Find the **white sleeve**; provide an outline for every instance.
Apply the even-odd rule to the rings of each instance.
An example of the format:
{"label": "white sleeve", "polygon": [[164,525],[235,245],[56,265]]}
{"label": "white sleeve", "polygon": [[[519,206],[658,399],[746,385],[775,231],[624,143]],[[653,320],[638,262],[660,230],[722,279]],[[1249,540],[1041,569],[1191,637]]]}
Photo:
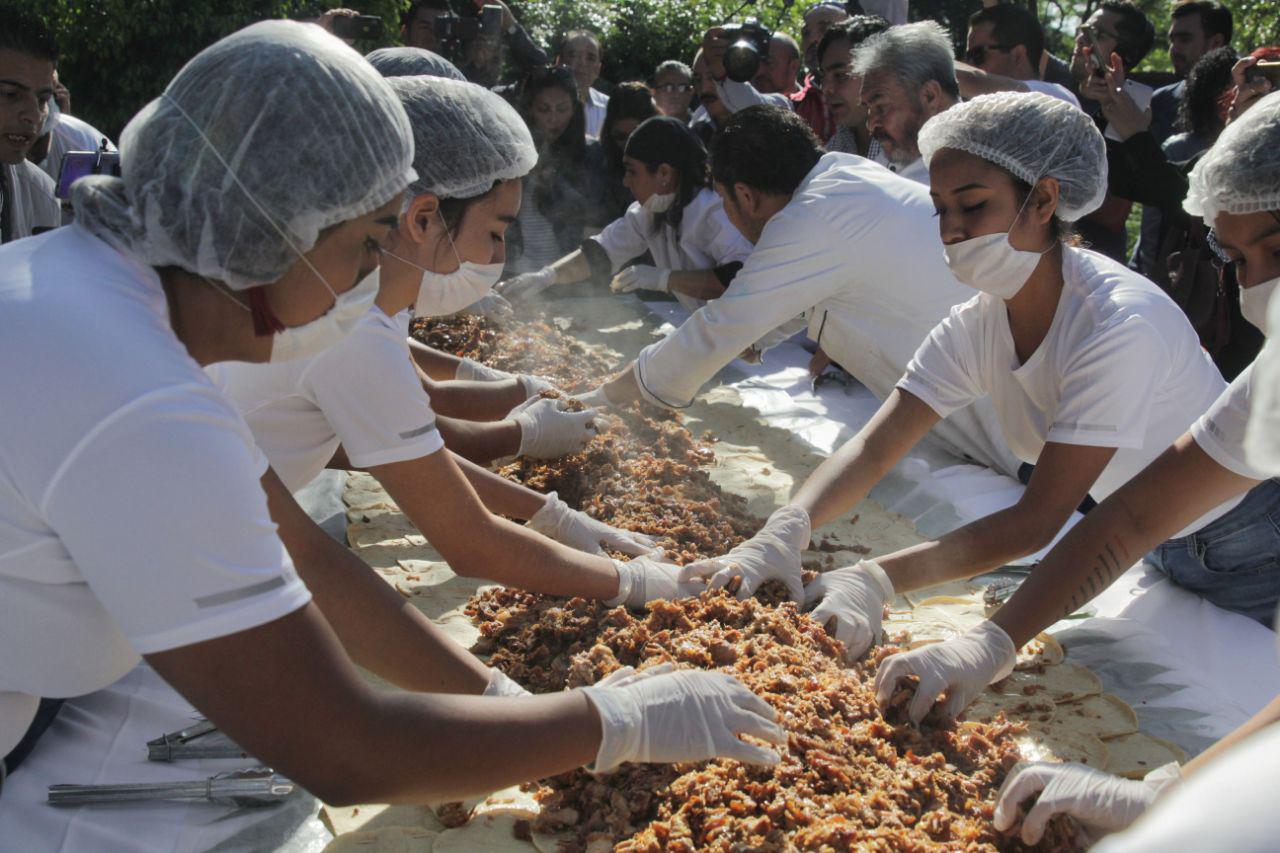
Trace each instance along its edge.
{"label": "white sleeve", "polygon": [[437,452],[444,446],[428,396],[415,371],[405,344],[391,329],[374,328],[366,325],[356,329],[347,344],[318,357],[302,378],[301,389],[323,413],[353,465],[363,468],[415,459]]}
{"label": "white sleeve", "polygon": [[753,246],[729,220],[722,205],[714,205],[700,223],[682,223],[682,227],[692,226],[691,238],[697,243],[700,250],[712,259],[716,266],[737,262],[744,263],[753,250]]}
{"label": "white sleeve", "polygon": [[933,328],[912,357],[902,378],[895,386],[919,398],[943,419],[988,393],[980,383],[979,356],[973,340],[980,321],[979,301],[972,300],[953,307],[948,317]]}
{"label": "white sleeve", "polygon": [[761,239],[723,295],[699,309],[672,334],[641,351],[634,372],[643,397],[653,403],[679,408],[689,405],[701,387],[731,360],[771,330],[849,286],[849,272],[842,262],[847,253],[819,250],[824,246],[842,246],[850,237],[838,234],[829,224],[813,216],[793,216],[784,221],[771,221]]}
{"label": "white sleeve", "polygon": [[632,259],[643,255],[648,249],[648,244],[645,238],[646,229],[652,226],[652,220],[644,211],[638,202],[633,202],[624,214],[604,228],[600,233],[588,238],[598,243],[608,256],[612,264],[612,271],[616,273],[623,264]]}
{"label": "white sleeve", "polygon": [[96,597],[138,653],[149,654],[232,634],[270,622],[305,606],[311,595],[297,575],[270,517],[260,479],[266,468],[255,457],[251,436],[242,420],[212,388],[191,386],[148,394],[108,417],[71,452],[55,474],[42,502],[42,510]]}
{"label": "white sleeve", "polygon": [[1219,465],[1243,477],[1258,480],[1266,480],[1270,475],[1247,462],[1244,446],[1246,430],[1252,406],[1254,364],[1250,364],[1229,386],[1191,428],[1190,432],[1197,445]]}
{"label": "white sleeve", "polygon": [[779,94],[761,94],[752,84],[745,82],[737,82],[727,79],[715,81],[715,86],[718,96],[732,114],[752,106],[764,104],[792,109],[792,103],[787,96]]}
{"label": "white sleeve", "polygon": [[1073,355],[1063,369],[1058,404],[1046,441],[1066,444],[1134,449],[1142,448],[1145,443],[1148,424],[1159,382],[1161,366],[1169,365],[1169,358],[1158,331],[1141,317],[1133,316],[1097,335],[1084,350]]}

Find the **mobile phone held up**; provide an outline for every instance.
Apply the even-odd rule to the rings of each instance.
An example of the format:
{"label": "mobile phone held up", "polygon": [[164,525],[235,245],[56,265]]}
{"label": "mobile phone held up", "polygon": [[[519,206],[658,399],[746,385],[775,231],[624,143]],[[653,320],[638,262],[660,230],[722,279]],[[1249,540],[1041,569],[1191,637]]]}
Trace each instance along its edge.
{"label": "mobile phone held up", "polygon": [[1270,84],[1270,88],[1272,92],[1280,90],[1280,61],[1259,61],[1246,70],[1246,79],[1251,82],[1260,79],[1267,79]]}
{"label": "mobile phone held up", "polygon": [[60,167],[58,180],[55,190],[55,197],[61,200],[68,200],[72,183],[84,177],[99,174],[119,177],[121,173],[119,156],[118,152],[101,149],[97,151],[70,151],[64,154]]}
{"label": "mobile phone held up", "polygon": [[384,32],[384,25],[381,17],[371,15],[343,16],[339,15],[332,18],[332,26],[333,34],[339,38],[357,40],[379,40],[383,38]]}

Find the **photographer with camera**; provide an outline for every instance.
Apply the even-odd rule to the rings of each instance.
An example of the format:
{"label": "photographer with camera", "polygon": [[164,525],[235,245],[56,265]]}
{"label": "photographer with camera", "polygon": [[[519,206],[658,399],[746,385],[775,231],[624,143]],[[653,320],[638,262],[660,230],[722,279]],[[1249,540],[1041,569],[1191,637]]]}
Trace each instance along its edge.
{"label": "photographer with camera", "polygon": [[519,74],[548,63],[547,53],[534,42],[502,0],[461,0],[456,11],[450,0],[416,0],[401,17],[401,39],[405,45],[426,49],[445,57],[459,67],[469,81],[490,87],[498,83],[501,75],[504,56],[510,59],[515,71]]}
{"label": "photographer with camera", "polygon": [[26,156],[46,126],[54,94],[54,77],[58,48],[52,33],[35,17],[13,7],[0,7],[0,160],[0,242],[6,243],[61,224],[60,207],[54,196],[54,181]]}

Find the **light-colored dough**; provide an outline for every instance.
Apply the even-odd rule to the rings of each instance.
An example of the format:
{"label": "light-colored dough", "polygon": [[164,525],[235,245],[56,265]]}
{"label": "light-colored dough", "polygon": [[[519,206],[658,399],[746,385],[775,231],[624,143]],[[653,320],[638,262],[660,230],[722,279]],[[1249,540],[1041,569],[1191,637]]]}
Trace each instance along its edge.
{"label": "light-colored dough", "polygon": [[514,853],[536,853],[537,849],[532,842],[520,840],[515,834],[516,822],[521,819],[518,815],[496,812],[475,817],[464,826],[447,830],[435,839],[434,853]]}
{"label": "light-colored dough", "polygon": [[1108,772],[1133,779],[1143,778],[1149,772],[1170,762],[1184,763],[1187,759],[1186,753],[1178,745],[1140,732],[1109,739],[1106,743],[1110,757],[1105,767]]}
{"label": "light-colored dough", "polygon": [[324,853],[431,853],[440,834],[435,831],[412,827],[389,827],[377,830],[350,832],[337,837],[324,849]]}
{"label": "light-colored dough", "polygon": [[998,692],[1034,696],[1044,694],[1059,704],[1099,694],[1103,691],[1101,681],[1097,675],[1087,668],[1071,663],[1063,663],[1058,665],[1046,667],[1043,672],[1016,672],[993,686]]}
{"label": "light-colored dough", "polygon": [[1001,694],[988,689],[983,691],[965,710],[961,718],[965,720],[980,722],[990,722],[1000,713],[1004,713],[1008,720],[1052,726],[1057,709],[1056,703],[1047,696],[1029,696]]}
{"label": "light-colored dough", "polygon": [[1119,697],[1109,694],[1101,694],[1058,705],[1057,716],[1052,725],[1054,730],[1071,730],[1089,733],[1103,739],[1117,737],[1138,732],[1138,719],[1132,708]]}
{"label": "light-colored dough", "polygon": [[335,836],[358,831],[369,831],[387,828],[402,828],[427,830],[438,832],[446,828],[428,807],[415,805],[399,805],[372,804],[366,805],[337,807],[324,805],[321,810],[321,820]]}
{"label": "light-colored dough", "polygon": [[1106,766],[1108,758],[1108,748],[1101,739],[1086,733],[1054,730],[1050,731],[1032,729],[1017,738],[1017,743],[1024,759],[1034,761],[1076,762],[1100,769]]}

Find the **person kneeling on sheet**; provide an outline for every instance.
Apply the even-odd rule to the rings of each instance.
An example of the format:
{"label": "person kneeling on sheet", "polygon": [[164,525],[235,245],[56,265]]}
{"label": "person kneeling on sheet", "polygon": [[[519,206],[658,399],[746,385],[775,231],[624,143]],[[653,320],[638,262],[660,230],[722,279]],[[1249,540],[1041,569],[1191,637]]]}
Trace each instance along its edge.
{"label": "person kneeling on sheet", "polygon": [[[992,400],[1008,443],[1024,462],[1036,464],[1029,485],[1016,504],[921,545],[819,576],[805,592],[817,620],[832,623],[851,657],[858,657],[878,638],[883,607],[896,593],[975,575],[1037,551],[1049,544],[1087,494],[1102,501],[1157,456],[1227,388],[1179,307],[1157,287],[1116,262],[1065,243],[1066,225],[1100,204],[1107,185],[1103,137],[1086,115],[1060,100],[1034,92],[985,95],[953,108],[925,125],[920,134],[946,257],[957,277],[981,293],[953,309],[920,346],[894,392],[862,431],[823,463],[759,535],[723,558],[685,567],[687,576],[714,575],[715,586],[742,574],[747,592],[773,576],[798,585],[800,556],[810,531],[851,509],[939,418],[986,395]],[[1181,523],[1185,533],[1211,530],[1210,523],[1222,517],[1232,524],[1257,510],[1251,501],[1236,507],[1223,495]],[[911,716],[918,721],[934,697],[922,695]],[[1270,502],[1270,486],[1259,495]]]}
{"label": "person kneeling on sheet", "polygon": [[[705,672],[623,673],[591,688],[535,697],[428,696],[520,691],[462,649],[345,548],[327,537],[294,539],[310,522],[270,472],[242,419],[199,368],[215,362],[307,359],[341,339],[365,313],[375,294],[379,243],[396,224],[405,188],[414,179],[412,130],[394,91],[356,53],[315,26],[279,21],[256,24],[218,42],[194,57],[122,133],[123,177],[90,176],[74,186],[75,225],[0,247],[0,350],[6,362],[30,367],[0,374],[0,396],[7,400],[45,400],[52,389],[78,389],[58,404],[0,407],[0,752],[10,773],[52,716],[38,712],[41,697],[76,697],[114,683],[144,659],[183,697],[256,758],[331,803],[433,802],[477,794],[589,764],[606,771],[622,761],[690,761],[721,755],[758,763],[777,762],[776,752],[737,739],[740,732],[785,742],[771,707],[726,674]],[[404,689],[392,692],[370,688],[355,662]]]}
{"label": "person kneeling on sheet", "polygon": [[[772,330],[807,311],[809,336],[881,400],[889,395],[925,335],[968,293],[947,268],[941,251],[920,250],[937,240],[927,189],[859,156],[824,152],[807,124],[792,112],[760,106],[735,114],[711,146],[711,174],[729,220],[755,245],[752,252],[723,295],[700,308],[671,335],[643,350],[629,369],[583,398],[589,405],[622,404],[639,399],[673,408],[687,407],[704,384],[737,355]],[[939,424],[932,435],[957,455],[1013,475],[1019,464],[1004,444],[989,401],[981,401]]]}
{"label": "person kneeling on sheet", "polygon": [[[690,312],[721,296],[753,248],[726,216],[722,200],[708,183],[705,148],[688,127],[674,118],[656,117],[643,122],[629,138],[624,153],[625,182],[636,199],[623,216],[583,243],[581,248],[541,271],[520,275],[498,286],[503,295],[514,300],[526,300],[554,286],[613,274],[613,292],[648,290],[670,293]],[[759,352],[787,337],[773,334],[756,348]],[[624,265],[648,252],[655,263]]]}
{"label": "person kneeling on sheet", "polygon": [[[383,251],[379,293],[373,306],[347,338],[312,358],[281,364],[228,363],[211,366],[207,372],[238,407],[278,476],[292,493],[304,487],[338,454],[344,466],[368,469],[459,575],[477,576],[547,594],[592,597],[641,607],[648,600],[678,594],[675,567],[644,558],[625,563],[609,560],[601,547],[639,557],[655,550],[650,538],[611,527],[565,505],[555,494],[542,495],[452,455],[436,426],[437,418],[414,370],[405,340],[412,306],[419,316],[451,313],[477,292],[454,276],[440,276],[426,266],[441,254],[451,254],[462,269],[490,267],[490,275],[476,277],[485,290],[503,263],[503,232],[519,207],[522,179],[538,158],[531,136],[517,112],[498,95],[471,83],[426,77],[399,77],[388,80],[409,117],[414,135],[418,179],[409,186],[399,221]],[[547,409],[573,432],[592,435],[593,410],[555,414],[561,400],[534,400],[514,417],[524,428],[523,450],[534,453],[564,441],[542,423]],[[526,530],[498,517],[530,520]]]}
{"label": "person kneeling on sheet", "polygon": [[[910,713],[918,721],[943,691],[950,696],[944,710],[956,715],[987,685],[1009,673],[1016,649],[1059,619],[1076,611],[1143,555],[1177,583],[1220,606],[1270,625],[1280,596],[1280,533],[1274,523],[1280,512],[1280,430],[1280,361],[1275,334],[1280,327],[1280,300],[1274,299],[1280,268],[1280,94],[1270,95],[1230,126],[1191,172],[1186,211],[1211,223],[1221,252],[1238,268],[1243,316],[1269,336],[1265,350],[1170,448],[1096,507],[1059,542],[1012,598],[985,623],[953,641],[889,657],[880,666],[878,695],[884,700],[903,676],[918,675],[921,681]],[[1023,824],[1023,839],[1034,844],[1051,813],[1070,813],[1097,830],[1114,831],[1130,822],[1178,775],[1165,767],[1148,775],[1146,783],[1123,781],[1077,765],[1029,766],[1009,780],[996,818],[1002,830],[1013,824],[1019,802],[1042,788],[1041,803]],[[1280,718],[1279,699],[1221,744],[1227,745]],[[1188,837],[1166,832],[1147,820],[1143,849],[1161,849],[1153,839]],[[1172,823],[1188,833],[1190,820],[1210,817],[1203,811]],[[1210,756],[1207,752],[1187,768],[1198,769]],[[1222,842],[1222,849],[1260,849]],[[1167,362],[1144,360],[1146,368]]]}

